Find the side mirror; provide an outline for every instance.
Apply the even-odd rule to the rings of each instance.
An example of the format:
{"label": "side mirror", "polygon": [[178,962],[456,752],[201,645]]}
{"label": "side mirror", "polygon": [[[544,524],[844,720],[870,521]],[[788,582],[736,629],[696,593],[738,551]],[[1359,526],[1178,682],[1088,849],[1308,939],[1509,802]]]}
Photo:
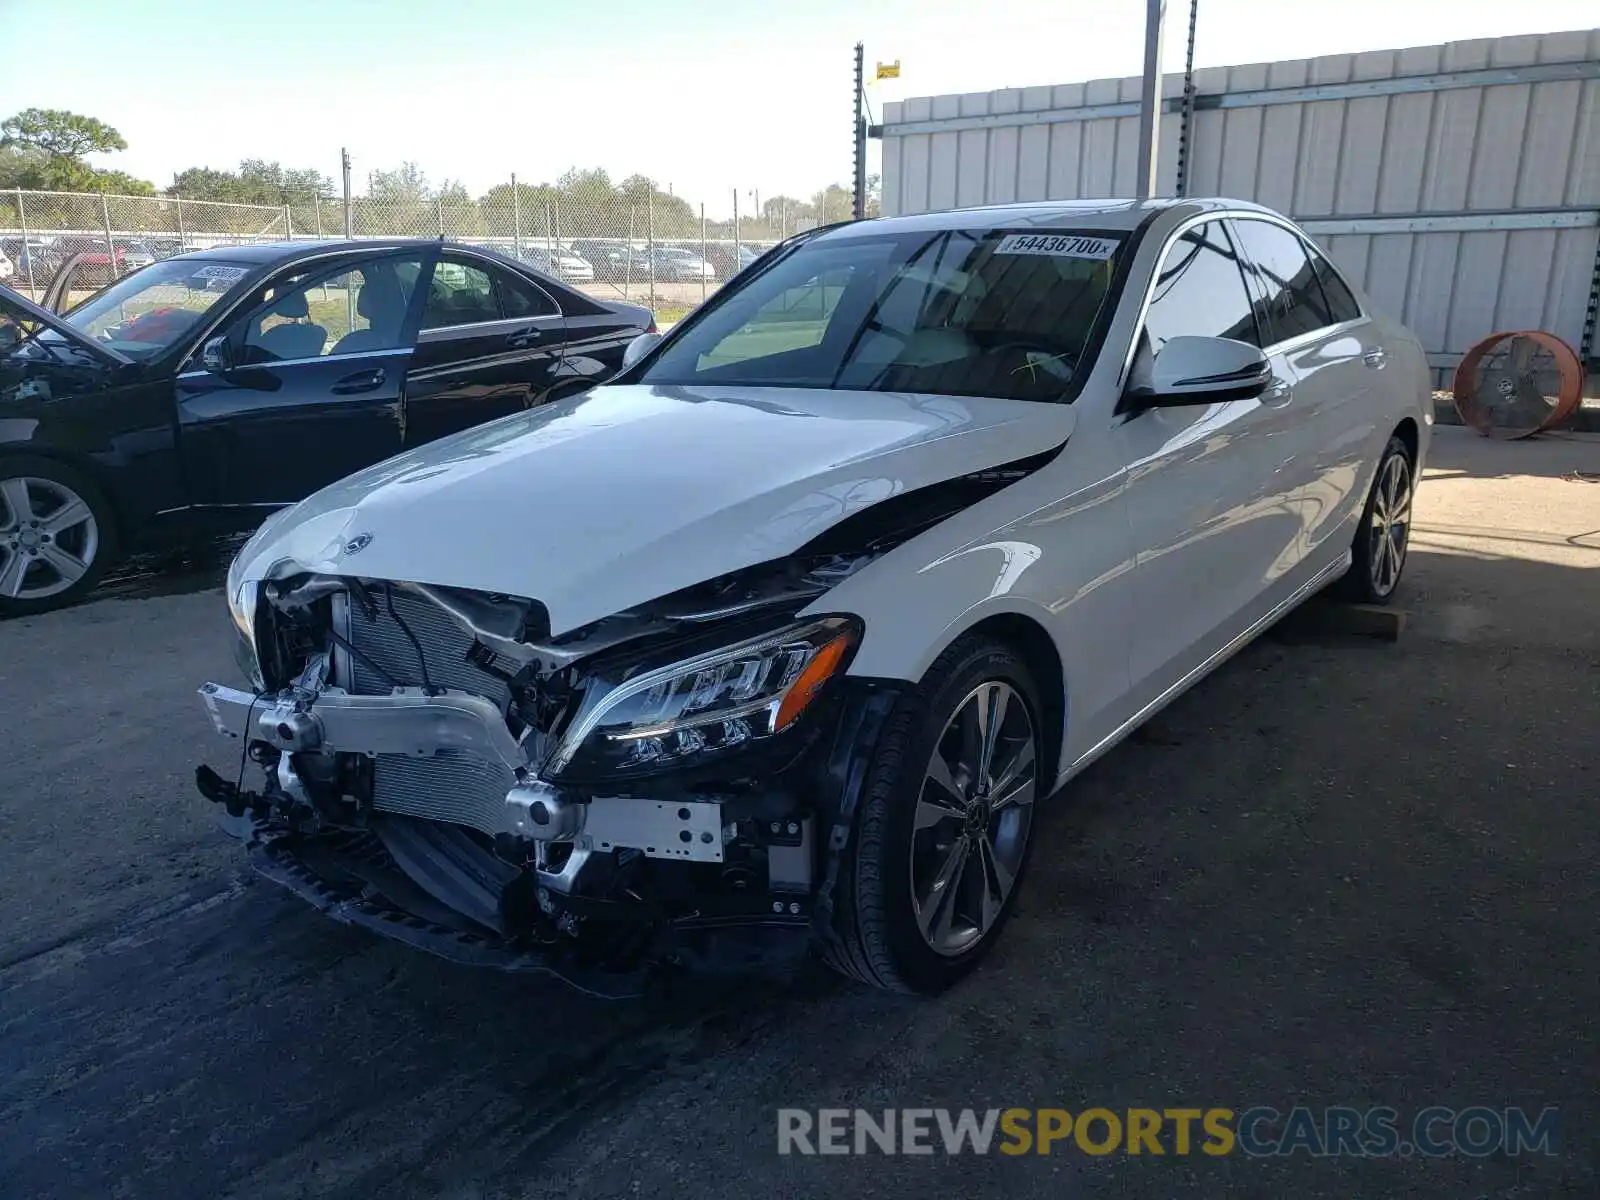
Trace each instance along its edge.
{"label": "side mirror", "polygon": [[1154,357],[1148,383],[1130,391],[1129,398],[1135,407],[1172,407],[1202,405],[1259,397],[1269,385],[1272,375],[1270,364],[1259,348],[1233,339],[1199,336],[1176,336],[1167,341]]}
{"label": "side mirror", "polygon": [[625,350],[622,362],[622,369],[626,370],[632,366],[657,345],[662,339],[662,335],[658,333],[645,333],[639,335],[629,343]]}
{"label": "side mirror", "polygon": [[230,344],[225,336],[218,336],[207,341],[202,348],[201,363],[205,370],[218,374],[225,374],[234,367]]}

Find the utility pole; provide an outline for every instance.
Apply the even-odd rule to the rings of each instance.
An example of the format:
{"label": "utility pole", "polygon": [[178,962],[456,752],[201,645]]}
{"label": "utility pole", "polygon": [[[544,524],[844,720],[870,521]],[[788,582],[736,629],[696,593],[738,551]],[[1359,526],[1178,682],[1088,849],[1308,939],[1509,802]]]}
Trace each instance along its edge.
{"label": "utility pole", "polygon": [[852,214],[855,220],[864,219],[866,203],[866,152],[867,130],[863,109],[864,99],[864,43],[858,42],[854,48],[854,130],[853,134],[854,162]]}
{"label": "utility pole", "polygon": [[1159,128],[1162,99],[1162,77],[1161,72],[1166,0],[1147,0],[1147,17],[1143,76],[1140,115],[1136,185],[1138,198],[1149,198],[1155,196],[1159,146]]}
{"label": "utility pole", "polygon": [[341,148],[344,218],[344,235],[347,240],[353,238],[352,206],[351,197],[351,159],[347,149]]}

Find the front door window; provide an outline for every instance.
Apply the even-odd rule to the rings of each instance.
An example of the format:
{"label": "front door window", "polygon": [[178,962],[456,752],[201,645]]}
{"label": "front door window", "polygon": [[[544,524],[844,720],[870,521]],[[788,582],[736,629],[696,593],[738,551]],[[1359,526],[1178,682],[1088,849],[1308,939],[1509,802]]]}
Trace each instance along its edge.
{"label": "front door window", "polygon": [[243,363],[252,365],[394,349],[402,346],[405,320],[421,266],[420,259],[390,257],[363,262],[330,275],[304,271],[279,281],[265,295],[262,303],[247,320],[243,340]]}

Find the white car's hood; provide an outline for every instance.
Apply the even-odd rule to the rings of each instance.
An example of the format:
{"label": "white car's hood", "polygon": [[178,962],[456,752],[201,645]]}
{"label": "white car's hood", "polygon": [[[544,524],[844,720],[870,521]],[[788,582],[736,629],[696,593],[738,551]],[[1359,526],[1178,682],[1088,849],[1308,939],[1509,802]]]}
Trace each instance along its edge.
{"label": "white car's hood", "polygon": [[269,519],[241,552],[232,577],[257,580],[300,570],[450,586],[533,598],[545,604],[556,635],[730,571],[782,557],[849,515],[899,493],[1053,449],[1066,441],[1075,423],[1071,407],[1033,402],[807,389],[611,386],[454,435],[357,473]]}

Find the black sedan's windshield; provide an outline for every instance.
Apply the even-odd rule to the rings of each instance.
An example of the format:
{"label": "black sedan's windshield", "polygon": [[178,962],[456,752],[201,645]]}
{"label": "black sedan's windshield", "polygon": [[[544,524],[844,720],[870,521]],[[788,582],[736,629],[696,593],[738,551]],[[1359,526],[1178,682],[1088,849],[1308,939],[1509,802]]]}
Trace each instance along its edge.
{"label": "black sedan's windshield", "polygon": [[155,263],[116,282],[68,312],[63,321],[136,361],[151,358],[172,346],[250,270],[248,264],[204,259],[177,258]]}
{"label": "black sedan's windshield", "polygon": [[672,385],[745,385],[896,391],[1059,401],[1086,368],[1096,318],[1106,303],[1123,240],[1117,232],[944,230],[809,241],[793,249],[672,339],[642,373],[639,382]]}

